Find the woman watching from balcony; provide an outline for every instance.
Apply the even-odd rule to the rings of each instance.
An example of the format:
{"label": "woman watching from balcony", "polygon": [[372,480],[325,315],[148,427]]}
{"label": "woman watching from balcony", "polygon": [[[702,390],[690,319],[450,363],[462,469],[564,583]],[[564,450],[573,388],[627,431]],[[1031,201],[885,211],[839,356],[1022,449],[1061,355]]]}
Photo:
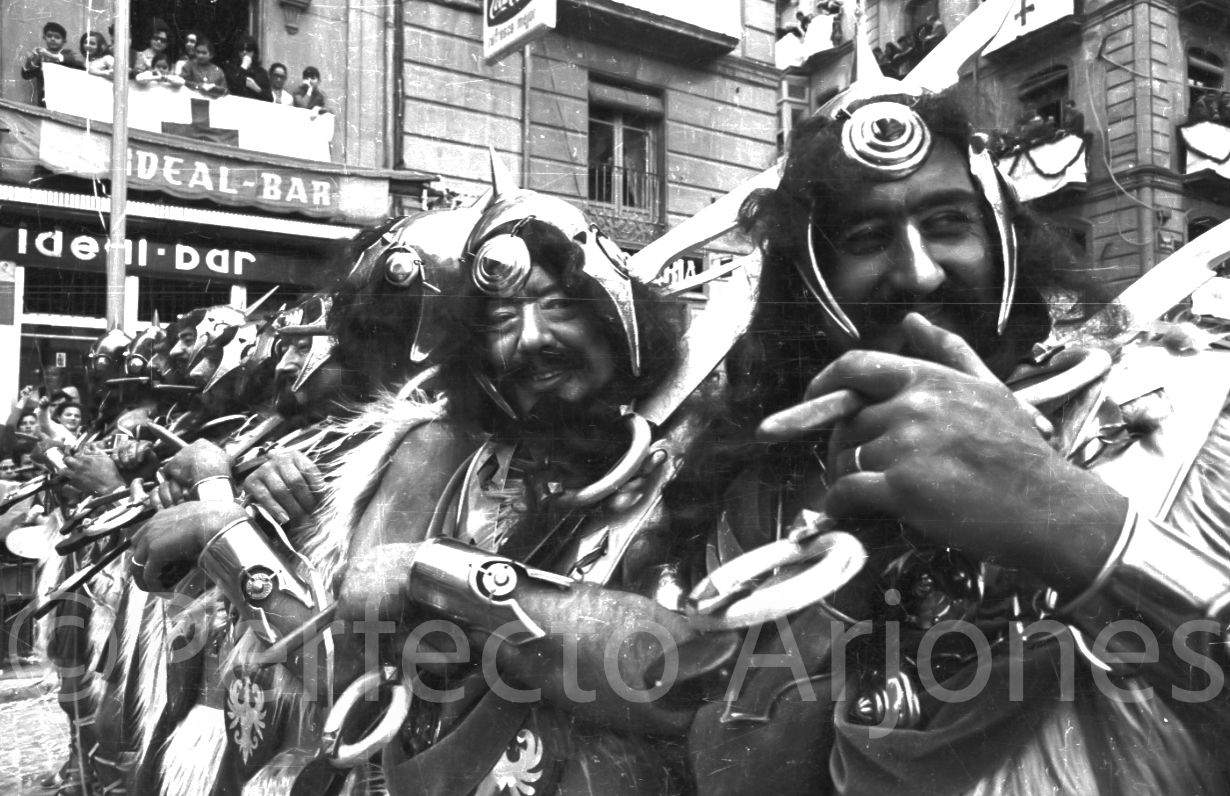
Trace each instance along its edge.
{"label": "woman watching from balcony", "polygon": [[188,64],[184,74],[185,85],[211,98],[217,98],[229,94],[225,75],[219,67],[212,63],[215,52],[213,45],[205,36],[199,36],[196,44],[194,60]]}
{"label": "woman watching from balcony", "polygon": [[130,68],[130,76],[152,69],[154,58],[160,53],[167,53],[170,39],[170,31],[165,22],[159,19],[155,19],[152,24],[152,28],[149,40],[149,45],[146,49],[133,52]]}
{"label": "woman watching from balcony", "polygon": [[91,30],[80,37],[80,50],[84,68],[90,74],[111,79],[114,72],[114,57],[110,52],[105,37],[100,33]]}
{"label": "woman watching from balcony", "polygon": [[187,66],[195,59],[195,50],[197,42],[201,35],[197,30],[187,30],[184,34],[179,57],[172,70],[173,74],[184,79]]}
{"label": "woman watching from balcony", "polygon": [[245,36],[240,40],[239,53],[225,69],[228,87],[232,95],[261,101],[272,102],[273,98],[271,93],[269,76],[261,64],[259,49],[255,37]]}

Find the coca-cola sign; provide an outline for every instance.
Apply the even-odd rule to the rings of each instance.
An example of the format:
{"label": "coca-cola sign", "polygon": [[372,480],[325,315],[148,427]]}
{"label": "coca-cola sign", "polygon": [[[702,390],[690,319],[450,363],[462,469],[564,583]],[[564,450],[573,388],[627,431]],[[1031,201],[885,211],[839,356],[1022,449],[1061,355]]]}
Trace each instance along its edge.
{"label": "coca-cola sign", "polygon": [[557,0],[484,0],[483,39],[484,57],[487,63],[492,63],[503,55],[536,39],[555,27],[557,14]]}
{"label": "coca-cola sign", "polygon": [[531,0],[486,0],[487,9],[486,16],[488,25],[500,25],[512,19],[533,1]]}

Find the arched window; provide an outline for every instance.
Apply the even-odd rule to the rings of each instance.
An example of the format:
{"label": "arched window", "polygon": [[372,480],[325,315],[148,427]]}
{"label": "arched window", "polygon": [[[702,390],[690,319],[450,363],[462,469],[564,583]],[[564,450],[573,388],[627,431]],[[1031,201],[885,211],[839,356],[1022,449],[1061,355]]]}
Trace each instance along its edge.
{"label": "arched window", "polygon": [[1200,47],[1190,47],[1187,54],[1189,101],[1189,107],[1194,104],[1201,95],[1211,90],[1219,91],[1224,87],[1225,71],[1224,60],[1217,54],[1207,49]]}

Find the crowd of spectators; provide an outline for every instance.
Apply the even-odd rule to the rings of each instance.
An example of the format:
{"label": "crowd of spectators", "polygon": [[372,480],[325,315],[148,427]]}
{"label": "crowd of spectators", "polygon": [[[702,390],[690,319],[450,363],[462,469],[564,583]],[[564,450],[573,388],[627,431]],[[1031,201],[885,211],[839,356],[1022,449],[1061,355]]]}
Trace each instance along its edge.
{"label": "crowd of spectators", "polygon": [[[146,48],[132,50],[128,75],[141,88],[157,84],[173,88],[185,86],[213,98],[229,95],[309,109],[316,113],[328,112],[327,100],[320,86],[321,74],[314,65],[302,69],[302,81],[291,90],[286,87],[290,71],[284,63],[273,63],[267,70],[262,64],[258,43],[253,36],[245,36],[239,40],[236,56],[225,63],[215,63],[216,49],[214,43],[200,31],[184,31],[181,42],[174,42],[170,26],[156,18],[151,25]],[[97,31],[88,31],[80,36],[79,52],[66,47],[68,35],[63,25],[50,20],[43,27],[41,44],[28,52],[23,59],[21,75],[34,85],[37,104],[45,107],[45,93],[42,64],[53,63],[84,70],[94,75],[114,80],[115,58],[107,36]]]}
{"label": "crowd of spectators", "polygon": [[73,445],[87,421],[79,389],[71,384],[49,394],[30,385],[23,387],[12,402],[8,416],[0,430],[0,469],[9,474],[0,473],[0,479],[20,480],[33,474],[36,469],[30,457],[40,439],[50,439],[65,445]]}
{"label": "crowd of spectators", "polygon": [[873,52],[882,73],[889,77],[904,78],[947,34],[946,27],[937,14],[932,14],[911,33],[901,35],[895,42],[891,41],[884,45],[874,47]]}
{"label": "crowd of spectators", "polygon": [[1217,89],[1210,89],[1202,92],[1192,101],[1189,113],[1188,123],[1194,123],[1204,121],[1211,121],[1230,126],[1230,91],[1224,91]]}
{"label": "crowd of spectators", "polygon": [[1029,108],[1017,121],[1011,131],[995,131],[991,133],[989,145],[992,153],[997,157],[1009,156],[1042,144],[1054,142],[1067,135],[1074,135],[1083,138],[1086,134],[1084,114],[1078,109],[1074,100],[1068,99],[1062,109],[1062,119],[1057,121],[1053,115],[1043,116],[1039,108]]}

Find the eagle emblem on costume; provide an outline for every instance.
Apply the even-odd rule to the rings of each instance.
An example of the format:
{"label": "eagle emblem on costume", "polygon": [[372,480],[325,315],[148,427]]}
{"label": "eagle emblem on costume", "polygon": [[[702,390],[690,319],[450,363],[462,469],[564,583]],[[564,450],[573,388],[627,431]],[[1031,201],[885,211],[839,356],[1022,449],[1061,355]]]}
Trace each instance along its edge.
{"label": "eagle emblem on costume", "polygon": [[532,730],[522,728],[506,749],[490,773],[478,792],[511,796],[539,796],[536,786],[544,774],[543,762],[544,752],[542,741]]}
{"label": "eagle emblem on costume", "polygon": [[244,763],[246,763],[261,742],[265,722],[264,696],[262,688],[248,676],[244,675],[235,679],[229,688],[226,709],[228,729],[233,731],[233,739],[240,751]]}

